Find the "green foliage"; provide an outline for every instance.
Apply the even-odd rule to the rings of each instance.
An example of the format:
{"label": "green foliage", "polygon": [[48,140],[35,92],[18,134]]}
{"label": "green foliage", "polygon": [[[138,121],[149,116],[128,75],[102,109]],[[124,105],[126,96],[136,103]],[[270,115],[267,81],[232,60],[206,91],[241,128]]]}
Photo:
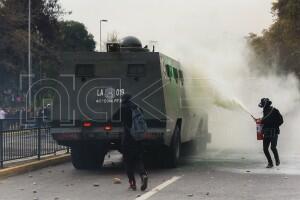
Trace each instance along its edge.
{"label": "green foliage", "polygon": [[72,21],[63,21],[59,23],[59,30],[60,30],[59,34],[59,38],[61,46],[61,49],[65,51],[94,51],[96,43],[95,43],[93,35],[89,34],[84,25],[84,24],[78,22]]}
{"label": "green foliage", "polygon": [[259,65],[258,63],[254,63],[257,69],[264,71],[274,70],[274,65],[277,72],[281,73],[294,72],[300,77],[300,0],[277,0],[279,1],[273,4],[272,11],[275,17],[275,21],[273,25],[267,30],[263,31],[262,37],[255,34],[250,34],[248,38],[249,40],[250,46],[254,49],[255,55],[258,61],[263,63],[263,65]]}
{"label": "green foliage", "polygon": [[[54,74],[59,66],[60,60],[58,56],[60,51],[93,51],[95,48],[95,42],[92,35],[88,33],[84,25],[75,21],[65,22],[60,19],[67,13],[61,8],[58,0],[31,0],[31,11],[32,15],[31,26],[31,42],[32,62],[33,72],[37,78],[40,78],[42,74],[47,74],[48,77]],[[17,80],[15,82],[16,84],[19,79],[19,74],[23,73],[27,73],[28,61],[28,4],[29,0],[0,0],[0,70],[2,75],[0,79],[0,83],[5,83],[5,78]]]}
{"label": "green foliage", "polygon": [[[61,51],[93,51],[95,48],[95,42],[92,35],[88,33],[84,25],[80,23],[72,21],[68,22],[62,21],[62,17],[67,14],[61,7],[58,0],[31,0],[31,36],[32,70],[36,79],[55,76],[57,70],[60,66],[60,60],[59,56]],[[19,94],[25,91],[19,91],[19,79],[20,74],[28,74],[28,13],[29,9],[28,0],[0,0],[0,105],[4,102],[10,102],[11,97],[4,101],[1,92],[7,89],[12,90],[14,94]],[[23,88],[27,88],[25,84]]]}
{"label": "green foliage", "polygon": [[[17,76],[26,71],[28,60],[27,56],[28,50],[28,0],[0,0],[2,7],[0,7],[0,19],[1,23],[0,28],[0,67],[5,69],[8,75],[13,74]],[[32,59],[33,69],[39,69],[41,65],[47,67],[43,65],[43,61],[49,62],[49,60],[56,61],[54,51],[55,45],[54,41],[57,34],[58,26],[58,16],[60,16],[64,13],[56,0],[31,0],[32,15],[31,28]]]}

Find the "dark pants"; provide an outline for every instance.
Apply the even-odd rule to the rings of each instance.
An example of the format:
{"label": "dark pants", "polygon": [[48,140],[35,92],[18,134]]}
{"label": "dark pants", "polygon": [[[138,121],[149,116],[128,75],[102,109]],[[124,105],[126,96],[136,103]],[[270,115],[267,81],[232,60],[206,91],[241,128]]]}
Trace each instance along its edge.
{"label": "dark pants", "polygon": [[281,161],[279,159],[278,150],[277,152],[277,147],[278,135],[276,134],[277,135],[273,135],[271,136],[265,135],[263,142],[263,147],[264,153],[267,159],[269,164],[273,164],[270,153],[269,152],[269,148],[271,144],[271,149],[274,155],[275,161],[277,162]]}
{"label": "dark pants", "polygon": [[147,175],[144,165],[143,160],[143,147],[141,143],[141,142],[134,141],[130,136],[128,137],[123,138],[123,142],[122,149],[125,165],[127,175],[130,182],[133,181],[134,184],[135,182],[135,171],[137,171],[138,172],[140,176]]}

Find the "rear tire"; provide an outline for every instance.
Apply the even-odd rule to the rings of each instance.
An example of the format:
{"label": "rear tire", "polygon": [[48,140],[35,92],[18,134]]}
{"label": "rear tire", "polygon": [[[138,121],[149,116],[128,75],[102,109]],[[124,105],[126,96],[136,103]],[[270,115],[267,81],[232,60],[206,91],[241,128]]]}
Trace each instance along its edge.
{"label": "rear tire", "polygon": [[166,148],[165,152],[166,154],[164,159],[165,161],[165,166],[168,168],[176,168],[178,164],[180,157],[181,147],[181,143],[180,130],[178,124],[175,129],[171,143],[171,146]]}
{"label": "rear tire", "polygon": [[78,145],[73,145],[71,148],[71,157],[72,163],[75,168],[79,170],[90,169],[97,169],[102,167],[104,160],[104,159],[106,152],[100,145],[90,144],[76,144]]}

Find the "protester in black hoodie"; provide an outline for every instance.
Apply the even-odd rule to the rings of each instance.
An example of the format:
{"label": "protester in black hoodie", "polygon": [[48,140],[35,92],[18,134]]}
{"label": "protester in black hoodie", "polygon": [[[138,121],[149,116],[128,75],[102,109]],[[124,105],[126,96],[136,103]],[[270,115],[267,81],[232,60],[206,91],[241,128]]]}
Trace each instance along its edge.
{"label": "protester in black hoodie", "polygon": [[276,161],[276,165],[279,166],[280,165],[280,161],[278,152],[277,147],[278,135],[280,134],[280,130],[279,128],[281,124],[282,126],[283,120],[282,116],[279,111],[279,110],[271,106],[272,102],[267,98],[262,98],[259,107],[263,108],[263,119],[262,117],[263,131],[262,129],[264,136],[263,143],[263,147],[264,153],[268,161],[267,169],[268,168],[272,168],[273,166],[273,162],[270,154],[268,148],[269,150],[269,148],[271,144],[271,149],[274,155],[275,161]]}
{"label": "protester in black hoodie", "polygon": [[120,117],[124,128],[124,134],[122,135],[121,148],[125,164],[126,171],[129,181],[130,187],[132,190],[136,190],[135,170],[136,169],[140,175],[142,184],[141,185],[141,190],[144,191],[147,187],[148,178],[147,173],[144,166],[143,159],[143,147],[141,141],[137,141],[131,136],[130,131],[132,124],[132,109],[137,106],[131,102],[131,95],[126,94],[122,96],[122,105],[120,109],[114,114],[113,119],[116,120]]}

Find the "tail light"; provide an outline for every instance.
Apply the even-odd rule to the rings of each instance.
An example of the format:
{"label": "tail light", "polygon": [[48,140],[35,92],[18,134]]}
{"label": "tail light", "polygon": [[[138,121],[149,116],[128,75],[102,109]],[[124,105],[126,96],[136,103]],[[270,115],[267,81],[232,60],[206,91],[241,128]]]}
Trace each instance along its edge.
{"label": "tail light", "polygon": [[112,125],[106,125],[105,127],[104,125],[104,130],[107,131],[111,131],[112,129]]}
{"label": "tail light", "polygon": [[91,127],[92,125],[92,123],[90,122],[84,122],[83,125],[83,127]]}

